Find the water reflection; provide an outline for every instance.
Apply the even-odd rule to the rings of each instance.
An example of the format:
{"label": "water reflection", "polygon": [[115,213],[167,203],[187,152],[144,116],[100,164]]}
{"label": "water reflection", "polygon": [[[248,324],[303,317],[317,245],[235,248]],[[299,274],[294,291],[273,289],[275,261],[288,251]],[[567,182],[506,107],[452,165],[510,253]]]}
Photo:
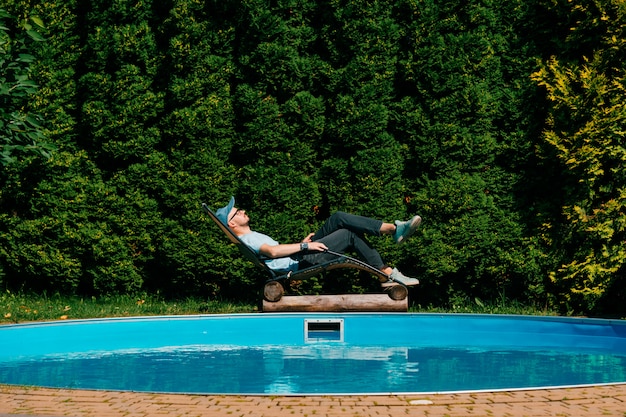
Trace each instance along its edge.
{"label": "water reflection", "polygon": [[56,387],[167,392],[208,393],[275,394],[430,392],[607,383],[626,380],[626,357],[593,351],[573,353],[560,351],[452,349],[403,347],[362,347],[329,344],[325,345],[244,347],[236,346],[191,346],[139,351],[90,352],[70,355],[26,358],[19,361],[0,363],[0,383]]}

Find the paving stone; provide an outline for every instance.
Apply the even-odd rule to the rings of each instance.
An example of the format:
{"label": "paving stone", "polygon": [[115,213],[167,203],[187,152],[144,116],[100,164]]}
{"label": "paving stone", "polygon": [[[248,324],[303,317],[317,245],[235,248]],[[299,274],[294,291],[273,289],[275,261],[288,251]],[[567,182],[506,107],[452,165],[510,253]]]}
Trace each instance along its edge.
{"label": "paving stone", "polygon": [[[311,417],[393,417],[403,416],[448,417],[466,416],[483,417],[626,417],[626,384],[610,386],[506,392],[415,395],[351,396],[291,396],[285,397],[263,396],[211,396],[98,391],[66,390],[5,386],[0,385],[0,413],[0,417],[22,417],[26,415],[41,417],[150,417],[154,416],[183,417],[225,416],[278,417],[298,416]],[[433,404],[411,404],[411,400],[428,400]]]}

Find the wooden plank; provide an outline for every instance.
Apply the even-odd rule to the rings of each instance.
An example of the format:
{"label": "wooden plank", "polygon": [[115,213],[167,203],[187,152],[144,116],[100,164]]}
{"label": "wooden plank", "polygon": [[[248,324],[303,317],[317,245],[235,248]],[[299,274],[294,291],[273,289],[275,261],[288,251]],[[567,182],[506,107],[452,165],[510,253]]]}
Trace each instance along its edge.
{"label": "wooden plank", "polygon": [[395,300],[391,298],[386,294],[344,294],[342,295],[315,295],[293,296],[283,296],[279,301],[271,302],[263,299],[263,312],[404,312],[408,311],[408,296],[400,300]]}

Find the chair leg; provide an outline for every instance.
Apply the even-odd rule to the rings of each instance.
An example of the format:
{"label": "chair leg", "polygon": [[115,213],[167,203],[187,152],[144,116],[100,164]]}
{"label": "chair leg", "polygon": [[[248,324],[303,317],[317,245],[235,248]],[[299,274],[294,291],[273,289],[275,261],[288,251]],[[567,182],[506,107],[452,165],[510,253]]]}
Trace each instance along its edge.
{"label": "chair leg", "polygon": [[271,302],[275,302],[280,300],[284,293],[284,289],[281,283],[277,281],[270,281],[265,284],[264,291],[264,297],[267,301]]}
{"label": "chair leg", "polygon": [[384,290],[392,300],[401,300],[405,299],[408,295],[408,288],[403,285],[397,284],[399,285],[395,285],[385,288]]}

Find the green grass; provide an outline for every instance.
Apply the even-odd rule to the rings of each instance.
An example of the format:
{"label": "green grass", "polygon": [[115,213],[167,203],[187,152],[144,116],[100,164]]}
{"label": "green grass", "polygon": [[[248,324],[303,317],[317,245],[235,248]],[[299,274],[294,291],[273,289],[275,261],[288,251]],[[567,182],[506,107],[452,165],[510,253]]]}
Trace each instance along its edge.
{"label": "green grass", "polygon": [[189,299],[170,301],[159,297],[146,295],[139,297],[124,295],[98,298],[94,297],[90,298],[69,297],[58,295],[49,296],[45,295],[25,295],[6,292],[0,295],[0,323],[18,323],[38,321],[80,319],[114,317],[121,317],[167,315],[236,313],[248,313],[258,311],[257,306],[211,300]]}
{"label": "green grass", "polygon": [[429,306],[423,309],[418,306],[417,311],[436,313],[456,313],[479,314],[501,314],[524,315],[547,315],[554,316],[560,314],[546,306],[539,307],[531,304],[523,304],[518,301],[510,300],[502,296],[494,301],[484,301],[478,298],[473,299],[461,297],[451,299],[446,306]]}
{"label": "green grass", "polygon": [[[258,312],[258,307],[254,305],[224,301],[196,299],[166,300],[161,297],[146,295],[139,297],[124,295],[96,298],[69,297],[60,295],[27,295],[8,292],[0,293],[0,324],[18,323],[42,321],[118,317],[169,315],[216,314],[235,313],[249,313]],[[412,306],[410,312],[441,313],[508,314],[541,315],[556,315],[555,312],[529,306],[503,299],[488,303],[480,300],[459,299],[451,301],[447,307],[431,306]]]}

